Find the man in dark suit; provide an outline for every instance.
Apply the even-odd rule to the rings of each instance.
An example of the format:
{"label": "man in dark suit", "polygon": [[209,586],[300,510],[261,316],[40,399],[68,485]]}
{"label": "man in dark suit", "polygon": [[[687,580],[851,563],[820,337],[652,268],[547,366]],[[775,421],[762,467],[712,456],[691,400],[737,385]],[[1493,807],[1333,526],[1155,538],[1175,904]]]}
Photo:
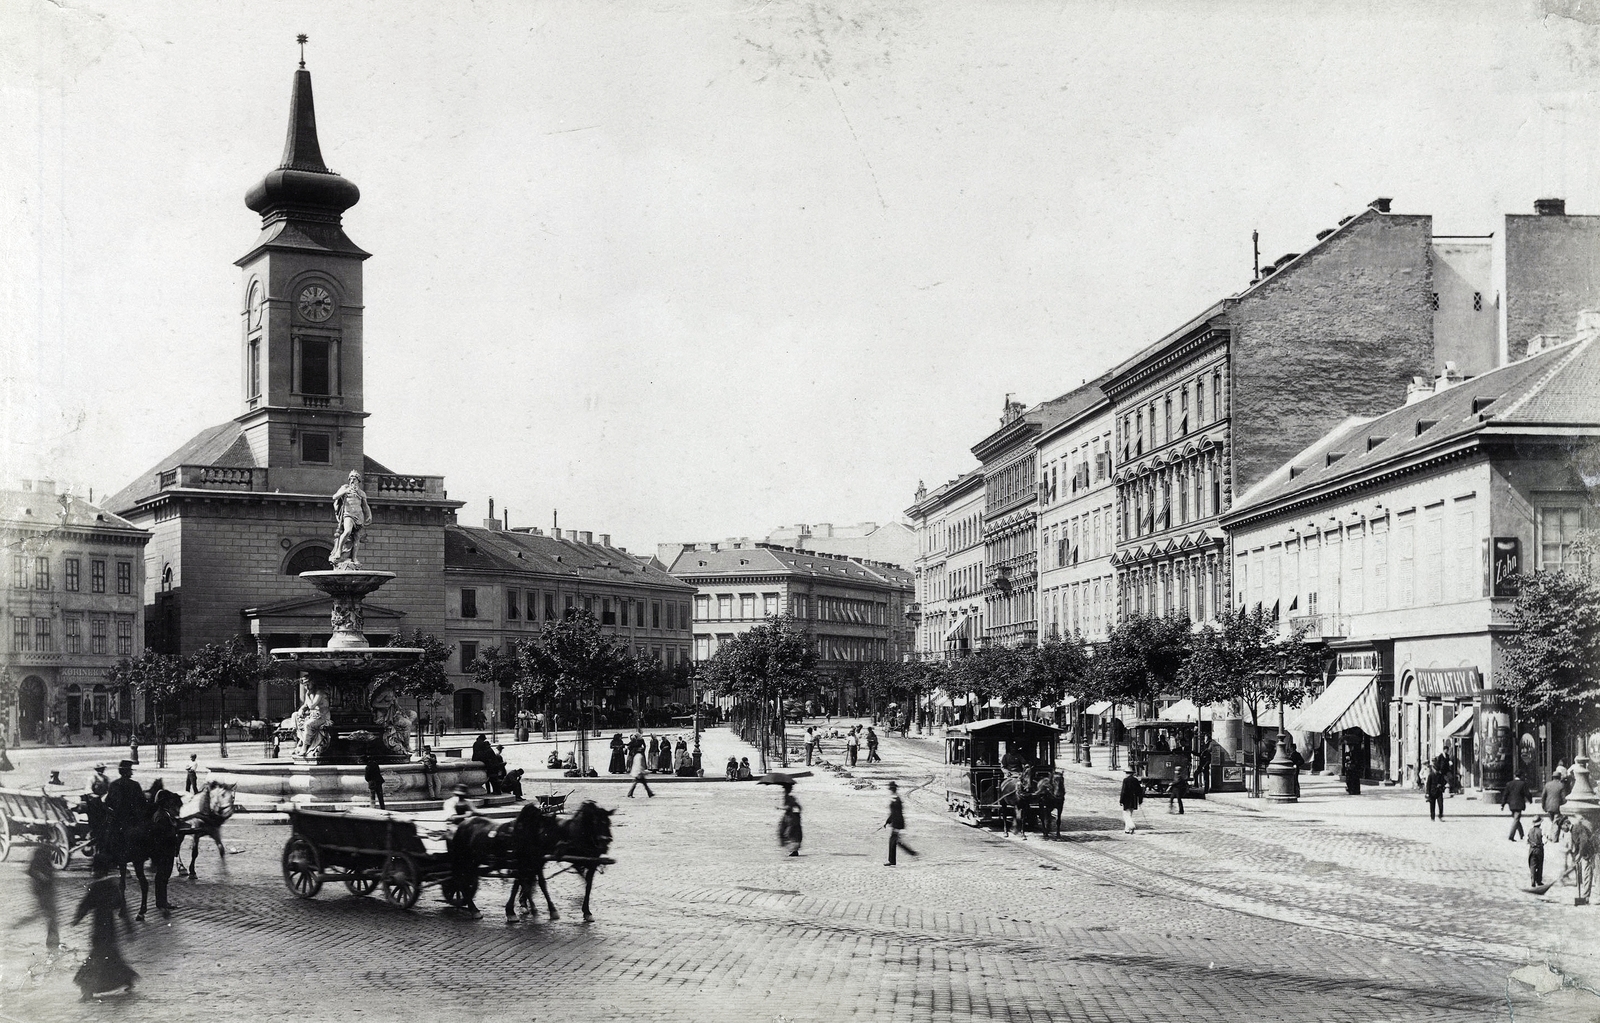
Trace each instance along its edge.
{"label": "man in dark suit", "polygon": [[892,797],[885,825],[891,830],[886,866],[897,866],[897,850],[902,849],[909,855],[914,856],[918,855],[914,849],[904,843],[900,836],[906,826],[903,814],[903,804],[898,794],[897,785],[894,781],[889,781],[888,787]]}
{"label": "man in dark suit", "polygon": [[1529,801],[1537,797],[1525,779],[1518,773],[1510,781],[1502,792],[1501,802],[1513,816],[1513,825],[1507,839],[1515,842],[1524,835],[1522,816]]}
{"label": "man in dark suit", "polygon": [[1125,834],[1134,834],[1134,813],[1139,807],[1144,797],[1144,792],[1141,784],[1134,774],[1132,765],[1126,767],[1119,797],[1119,802],[1123,813]]}
{"label": "man in dark suit", "polygon": [[[149,816],[149,807],[143,790],[137,781],[132,778],[133,764],[131,760],[121,760],[118,767],[119,777],[109,783],[104,801],[109,813],[109,836],[112,846],[109,850],[115,862],[122,854],[125,848],[128,834],[144,826]],[[97,855],[96,862],[101,862]]]}

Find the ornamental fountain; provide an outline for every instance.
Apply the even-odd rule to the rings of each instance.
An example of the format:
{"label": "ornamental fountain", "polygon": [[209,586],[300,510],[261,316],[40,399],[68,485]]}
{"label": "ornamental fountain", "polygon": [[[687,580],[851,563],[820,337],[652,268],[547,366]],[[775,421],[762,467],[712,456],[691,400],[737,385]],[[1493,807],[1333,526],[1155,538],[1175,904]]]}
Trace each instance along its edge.
{"label": "ornamental fountain", "polygon": [[332,496],[338,528],[328,570],[302,572],[298,576],[332,598],[332,634],[324,647],[273,648],[269,653],[276,664],[295,667],[302,675],[302,703],[295,715],[296,743],[291,758],[213,768],[209,778],[236,786],[236,800],[252,810],[287,803],[318,805],[367,801],[366,765],[375,759],[383,768],[386,801],[431,801],[460,783],[481,792],[486,777],[479,762],[440,755],[431,794],[420,763],[411,762],[411,731],[416,719],[380,681],[382,675],[414,665],[424,653],[423,649],[370,645],[363,632],[363,599],[396,577],[396,573],[365,569],[356,558],[356,546],[372,516],[358,472],[350,472],[349,481]]}

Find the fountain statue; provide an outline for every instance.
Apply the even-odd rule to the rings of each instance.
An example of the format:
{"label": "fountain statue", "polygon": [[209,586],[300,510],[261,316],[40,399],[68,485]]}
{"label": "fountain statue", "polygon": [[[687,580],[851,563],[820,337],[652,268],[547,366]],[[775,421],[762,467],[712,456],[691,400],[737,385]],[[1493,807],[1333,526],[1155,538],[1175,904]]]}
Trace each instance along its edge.
{"label": "fountain statue", "polygon": [[[365,569],[357,559],[357,547],[373,517],[359,472],[351,472],[347,482],[332,495],[336,531],[329,569],[303,572],[298,576],[332,598],[331,635],[324,647],[273,648],[269,653],[275,663],[296,669],[302,677],[302,701],[293,719],[297,739],[291,760],[229,765],[211,772],[212,777],[238,786],[238,798],[245,802],[349,803],[366,795],[365,766],[374,760],[383,765],[388,799],[427,798],[429,786],[419,763],[411,763],[410,743],[416,716],[403,708],[397,695],[379,680],[382,675],[414,665],[423,655],[423,649],[371,645],[364,634],[363,599],[396,577],[395,573]],[[440,758],[435,781],[446,791],[456,784],[483,785],[482,765],[458,758]]]}

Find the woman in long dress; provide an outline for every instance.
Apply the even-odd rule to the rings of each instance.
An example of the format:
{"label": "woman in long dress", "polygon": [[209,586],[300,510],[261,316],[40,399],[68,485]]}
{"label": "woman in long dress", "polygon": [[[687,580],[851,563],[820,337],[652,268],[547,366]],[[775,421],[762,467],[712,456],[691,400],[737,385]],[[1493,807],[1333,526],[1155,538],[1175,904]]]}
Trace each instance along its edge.
{"label": "woman in long dress", "polygon": [[691,759],[685,739],[681,736],[676,740],[674,763],[674,772],[680,776],[686,773],[685,768],[690,764]]}
{"label": "woman in long dress", "polygon": [[660,741],[657,736],[653,735],[649,739],[647,763],[650,765],[657,765],[659,762],[659,753]]}
{"label": "woman in long dress", "polygon": [[626,744],[620,732],[614,734],[613,738],[610,743],[611,753],[608,769],[609,774],[627,774],[627,766],[625,756]]}
{"label": "woman in long dress", "polygon": [[123,989],[131,990],[139,975],[121,957],[117,931],[117,919],[126,915],[119,880],[108,875],[90,884],[72,922],[77,925],[87,915],[92,914],[92,925],[88,958],[74,976],[74,981],[82,992],[82,1000],[90,1000],[93,995]]}

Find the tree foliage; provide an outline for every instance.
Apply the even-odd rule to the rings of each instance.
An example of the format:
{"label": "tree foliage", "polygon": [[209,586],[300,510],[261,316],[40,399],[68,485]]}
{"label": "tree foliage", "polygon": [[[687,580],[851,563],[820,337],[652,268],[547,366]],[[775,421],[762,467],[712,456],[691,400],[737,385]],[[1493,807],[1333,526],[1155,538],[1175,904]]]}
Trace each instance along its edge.
{"label": "tree foliage", "polygon": [[513,647],[516,667],[515,689],[524,699],[548,701],[557,703],[595,701],[601,691],[625,681],[632,676],[635,666],[629,650],[604,632],[593,613],[577,607],[558,620],[543,623],[538,640],[522,640]]}
{"label": "tree foliage", "polygon": [[1126,704],[1152,701],[1158,696],[1172,691],[1189,655],[1191,621],[1186,612],[1165,615],[1132,614],[1115,625],[1104,642],[1097,648],[1088,672],[1092,694],[1100,699]]}
{"label": "tree foliage", "polygon": [[122,659],[106,672],[108,684],[125,687],[161,707],[192,692],[188,667],[178,655],[162,654],[147,649],[137,656]]}
{"label": "tree foliage", "polygon": [[811,644],[787,614],[767,616],[765,621],[721,646],[713,657],[702,665],[700,677],[708,691],[741,699],[782,698],[797,694],[814,682],[816,654]]}
{"label": "tree foliage", "polygon": [[1505,656],[1496,673],[1496,688],[1521,714],[1542,717],[1591,711],[1600,697],[1600,586],[1591,580],[1563,572],[1544,572],[1520,578],[1520,591],[1510,611],[1511,631],[1506,635]]}
{"label": "tree foliage", "polygon": [[1281,636],[1277,618],[1258,604],[1254,609],[1226,608],[1191,638],[1191,654],[1179,672],[1173,692],[1202,706],[1215,703],[1236,703],[1247,713],[1258,734],[1260,710],[1270,704],[1296,708],[1310,695],[1320,676],[1322,660],[1319,648],[1305,640],[1306,630],[1302,625]]}
{"label": "tree foliage", "polygon": [[240,636],[222,644],[206,644],[181,661],[186,675],[186,687],[189,692],[202,692],[217,689],[253,689],[259,682],[276,677],[271,663],[259,654],[254,643]]}
{"label": "tree foliage", "polygon": [[454,646],[443,642],[430,633],[415,630],[397,635],[391,645],[403,648],[417,648],[423,651],[422,656],[413,664],[378,676],[373,685],[373,689],[388,688],[398,695],[422,702],[453,693],[454,687],[444,666],[454,650]]}

